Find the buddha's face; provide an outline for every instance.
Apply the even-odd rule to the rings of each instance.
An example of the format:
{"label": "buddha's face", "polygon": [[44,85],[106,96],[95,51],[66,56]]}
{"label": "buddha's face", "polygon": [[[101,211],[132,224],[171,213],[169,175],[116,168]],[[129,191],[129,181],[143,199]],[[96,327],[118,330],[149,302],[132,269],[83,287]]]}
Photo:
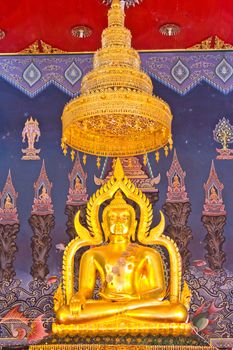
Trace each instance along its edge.
{"label": "buddha's face", "polygon": [[210,191],[211,194],[216,194],[216,191],[214,187],[212,187]]}
{"label": "buddha's face", "polygon": [[131,223],[131,214],[128,209],[120,208],[119,209],[115,208],[116,209],[111,209],[108,214],[108,222],[110,233],[113,234],[117,235],[121,234],[127,235],[129,232],[130,227]]}

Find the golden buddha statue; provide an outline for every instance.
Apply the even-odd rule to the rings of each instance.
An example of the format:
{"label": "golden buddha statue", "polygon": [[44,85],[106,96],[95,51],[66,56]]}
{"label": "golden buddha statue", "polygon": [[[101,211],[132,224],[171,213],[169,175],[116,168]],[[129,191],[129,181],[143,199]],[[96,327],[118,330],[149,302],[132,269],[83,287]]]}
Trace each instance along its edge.
{"label": "golden buddha statue", "polygon": [[[181,296],[181,269],[179,252],[174,242],[162,234],[165,222],[163,215],[158,226],[149,231],[152,218],[152,207],[148,199],[133,184],[124,174],[122,166],[118,158],[115,168],[113,177],[92,196],[87,205],[87,219],[89,231],[79,223],[79,212],[75,219],[75,226],[78,237],[71,241],[64,252],[63,265],[63,285],[58,288],[55,298],[56,323],[53,324],[53,332],[61,335],[83,333],[115,332],[119,333],[134,332],[147,332],[169,334],[188,334],[190,330],[190,324],[186,322],[188,316],[187,303],[184,298],[189,296],[188,288],[185,283],[185,291]],[[158,250],[145,245],[159,244],[167,248],[170,258],[170,272],[169,287],[165,282],[163,261]],[[74,257],[77,250],[86,245],[98,245],[97,247],[91,248],[84,253],[80,261],[78,291],[74,290]],[[127,198],[136,202],[140,208],[141,215],[138,227],[134,208],[125,201],[123,195]],[[101,226],[98,220],[100,205],[108,199],[112,200],[103,211],[103,220]],[[98,293],[98,299],[93,300],[93,294],[96,283],[96,275],[99,274],[101,282],[101,287]],[[101,245],[104,236],[105,245]],[[135,243],[137,237],[138,242],[143,244]]]}

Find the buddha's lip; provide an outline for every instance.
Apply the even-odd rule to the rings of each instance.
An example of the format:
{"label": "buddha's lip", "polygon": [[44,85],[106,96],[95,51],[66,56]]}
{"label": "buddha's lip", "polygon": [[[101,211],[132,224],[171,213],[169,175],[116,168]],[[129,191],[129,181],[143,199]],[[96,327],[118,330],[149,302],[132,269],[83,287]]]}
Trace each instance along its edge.
{"label": "buddha's lip", "polygon": [[125,236],[129,235],[129,230],[126,231],[128,232],[124,232],[116,230],[117,231],[110,231],[111,235],[120,235]]}

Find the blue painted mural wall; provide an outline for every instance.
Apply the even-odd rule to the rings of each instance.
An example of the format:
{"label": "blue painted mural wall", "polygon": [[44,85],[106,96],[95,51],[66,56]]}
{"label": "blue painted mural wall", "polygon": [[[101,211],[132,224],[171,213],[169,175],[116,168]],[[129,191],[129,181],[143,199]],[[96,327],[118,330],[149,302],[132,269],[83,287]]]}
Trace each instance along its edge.
{"label": "blue painted mural wall", "polygon": [[[44,159],[48,176],[53,185],[52,190],[52,200],[54,208],[55,222],[55,227],[51,233],[52,239],[52,246],[49,258],[49,275],[60,276],[62,254],[56,250],[55,245],[61,242],[68,243],[68,238],[65,232],[67,219],[64,213],[69,186],[68,175],[72,168],[72,162],[69,156],[64,157],[60,148],[61,130],[61,116],[64,106],[71,98],[65,89],[51,84],[33,96],[21,90],[1,73],[0,87],[0,191],[6,180],[8,169],[11,169],[12,179],[16,190],[19,194],[17,203],[20,225],[20,230],[17,236],[17,245],[18,249],[15,262],[16,278],[22,280],[22,284],[26,289],[27,283],[31,281],[30,270],[32,262],[30,242],[32,235],[32,230],[28,223],[34,198],[34,192],[33,185],[39,175],[43,159]],[[193,233],[193,239],[189,246],[192,254],[191,262],[196,259],[203,259],[205,252],[203,241],[206,232],[201,221],[204,193],[203,185],[208,179],[212,159],[216,158],[216,147],[220,146],[213,140],[213,129],[220,118],[227,117],[233,124],[233,93],[229,85],[225,91],[221,88],[213,87],[205,81],[201,81],[193,88],[179,93],[165,81],[158,81],[154,74],[153,81],[155,94],[161,97],[170,105],[174,118],[172,127],[173,131],[174,143],[181,166],[186,172],[186,187],[192,208],[188,223]],[[223,197],[227,213],[227,222],[224,229],[225,243],[223,247],[226,257],[226,262],[224,266],[230,279],[233,272],[233,256],[232,252],[233,240],[232,228],[233,224],[233,160],[215,160],[215,166],[220,181],[224,184]],[[21,161],[23,144],[21,135],[26,119],[30,116],[37,119],[40,125],[41,136],[36,147],[41,149],[40,155],[41,161]],[[159,219],[159,212],[166,200],[167,182],[166,172],[171,165],[173,152],[166,158],[161,150],[160,162],[156,162],[153,154],[148,155],[154,176],[161,174],[161,180],[158,186],[159,192],[159,200],[154,209],[155,221]],[[95,175],[100,176],[101,169],[97,169],[95,157],[88,156],[85,170],[88,174],[87,185],[89,196],[96,190],[93,179]],[[80,84],[81,75],[76,84],[76,88],[70,83],[73,93],[77,94]],[[206,301],[203,295],[195,300],[197,305]],[[208,61],[222,59],[217,52],[215,58],[213,54]],[[228,304],[232,309],[232,296],[228,295]],[[230,335],[233,329],[229,328],[226,334]],[[88,56],[87,60],[89,68],[91,60]],[[66,63],[65,56],[62,56],[62,62]],[[232,61],[233,53],[228,53]],[[213,298],[219,297],[216,291]],[[182,54],[187,61],[188,55]],[[26,64],[30,65],[30,56]],[[0,306],[0,313],[5,314]],[[69,58],[69,65],[73,61]],[[102,165],[105,160],[101,158]]]}

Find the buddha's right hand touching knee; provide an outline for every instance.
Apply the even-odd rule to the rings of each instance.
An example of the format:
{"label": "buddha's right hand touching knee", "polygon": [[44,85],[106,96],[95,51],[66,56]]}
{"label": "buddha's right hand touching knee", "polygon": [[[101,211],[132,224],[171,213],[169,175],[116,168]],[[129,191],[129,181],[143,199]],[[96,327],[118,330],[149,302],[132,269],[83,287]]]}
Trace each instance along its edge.
{"label": "buddha's right hand touching knee", "polygon": [[78,292],[72,296],[70,303],[70,311],[74,314],[78,314],[84,309],[86,301],[86,299],[83,293],[82,292]]}

